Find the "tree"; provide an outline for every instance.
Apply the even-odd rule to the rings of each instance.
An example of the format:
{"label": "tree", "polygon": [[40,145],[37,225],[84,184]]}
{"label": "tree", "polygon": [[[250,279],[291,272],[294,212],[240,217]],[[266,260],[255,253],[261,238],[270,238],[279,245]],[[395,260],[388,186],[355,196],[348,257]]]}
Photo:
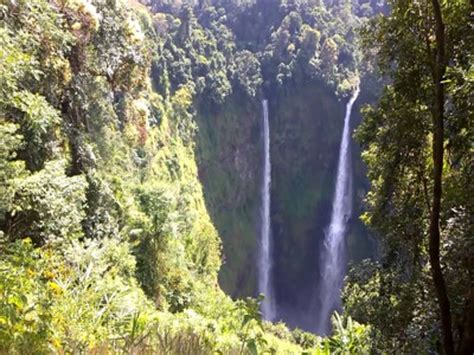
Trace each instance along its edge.
{"label": "tree", "polygon": [[445,45],[445,26],[440,4],[438,0],[432,0],[435,23],[435,54],[431,51],[428,44],[428,52],[431,56],[432,78],[434,87],[435,99],[432,116],[433,116],[433,140],[432,144],[433,164],[433,191],[429,235],[429,257],[431,265],[433,280],[437,294],[441,317],[445,352],[448,354],[454,353],[454,349],[451,320],[451,315],[450,304],[442,271],[440,261],[440,214],[442,191],[442,177],[444,149],[444,131],[445,91],[443,82],[447,65]]}
{"label": "tree", "polygon": [[[372,48],[375,43],[380,71],[391,80],[391,84],[386,87],[377,107],[367,108],[364,122],[357,135],[365,148],[364,157],[368,164],[372,188],[367,198],[369,210],[364,219],[384,237],[385,265],[399,265],[395,268],[402,277],[399,282],[420,280],[423,284],[424,263],[429,260],[431,280],[426,286],[434,291],[438,305],[444,352],[448,354],[455,353],[454,337],[458,339],[458,349],[464,346],[464,332],[458,330],[463,322],[458,315],[469,309],[470,300],[467,296],[471,291],[457,285],[450,279],[447,283],[444,274],[458,267],[458,277],[464,277],[463,266],[458,266],[450,254],[447,228],[449,217],[453,215],[453,210],[462,206],[472,208],[472,201],[453,197],[454,189],[450,187],[449,194],[443,194],[443,186],[451,185],[453,177],[469,173],[464,172],[463,164],[467,161],[470,153],[464,152],[460,153],[450,143],[463,137],[462,128],[470,129],[465,117],[472,117],[472,107],[467,108],[461,102],[457,88],[464,86],[466,81],[452,78],[453,71],[468,71],[473,65],[468,53],[472,52],[472,33],[467,33],[470,6],[461,0],[442,4],[438,1],[409,2],[400,0],[392,2],[392,15],[377,19],[365,32],[365,48]],[[453,311],[456,315],[456,326],[452,327]],[[413,322],[413,313],[408,315],[408,322]],[[417,297],[413,298],[412,303],[421,302]],[[457,164],[453,161],[456,155],[460,159]],[[464,227],[469,228],[469,222],[464,220]],[[450,82],[452,86],[447,91],[446,84]],[[409,261],[411,265],[404,264],[401,260]],[[415,307],[404,311],[410,313]]]}
{"label": "tree", "polygon": [[252,52],[245,50],[236,53],[234,59],[234,63],[235,67],[233,73],[233,79],[239,87],[245,91],[249,96],[254,97],[256,94],[258,89],[262,82],[260,70],[260,64],[258,60]]}

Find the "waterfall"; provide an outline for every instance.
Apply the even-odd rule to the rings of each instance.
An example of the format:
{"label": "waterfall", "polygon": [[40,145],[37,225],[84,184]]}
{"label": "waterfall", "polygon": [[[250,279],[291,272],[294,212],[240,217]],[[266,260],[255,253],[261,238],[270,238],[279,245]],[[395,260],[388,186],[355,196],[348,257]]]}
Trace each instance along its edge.
{"label": "waterfall", "polygon": [[276,310],[273,293],[271,272],[272,270],[272,253],[270,211],[271,198],[270,200],[271,176],[270,141],[270,135],[268,113],[268,104],[267,100],[262,100],[263,116],[263,132],[264,154],[263,179],[261,189],[261,206],[260,210],[261,216],[260,242],[259,259],[259,267],[258,284],[259,292],[264,294],[265,298],[262,304],[262,310],[263,318],[267,320],[274,320],[276,315]]}
{"label": "waterfall", "polygon": [[352,184],[350,150],[350,118],[352,107],[359,94],[358,86],[346,106],[343,131],[339,154],[337,172],[337,177],[329,227],[325,235],[321,269],[322,273],[322,278],[320,292],[320,305],[318,334],[327,334],[330,330],[330,317],[334,310],[339,310],[341,306],[340,292],[342,288],[345,269],[345,243],[344,239],[348,220],[352,212]]}

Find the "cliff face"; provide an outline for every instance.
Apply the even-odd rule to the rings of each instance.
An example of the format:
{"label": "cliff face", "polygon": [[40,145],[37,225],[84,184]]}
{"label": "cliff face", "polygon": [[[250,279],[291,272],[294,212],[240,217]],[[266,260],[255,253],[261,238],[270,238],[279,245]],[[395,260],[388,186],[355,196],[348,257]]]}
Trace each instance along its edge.
{"label": "cliff face", "polygon": [[[290,324],[311,329],[317,309],[315,302],[318,291],[320,260],[323,240],[330,221],[337,169],[337,165],[344,118],[346,100],[337,98],[332,92],[316,84],[311,84],[291,89],[283,94],[276,94],[272,101],[273,129],[273,160],[274,172],[272,190],[272,211],[273,233],[275,245],[274,266],[276,294],[282,318]],[[373,247],[367,231],[359,220],[363,193],[366,188],[365,168],[361,161],[357,143],[351,142],[352,155],[353,197],[353,213],[348,225],[348,233],[346,237],[348,262],[355,262],[373,255]],[[355,127],[360,119],[357,105],[351,117],[352,127]]]}
{"label": "cliff face", "polygon": [[[344,116],[345,100],[340,100],[322,85],[313,83],[296,87],[288,85],[282,90],[274,90],[268,94],[270,119],[272,167],[271,211],[274,246],[274,276],[277,299],[282,317],[291,323],[293,317],[298,318],[299,326],[312,302],[318,281],[318,257],[326,227],[329,222],[336,174],[338,153]],[[234,296],[256,295],[256,286],[258,237],[262,152],[261,121],[261,104],[259,100],[250,101],[238,95],[233,95],[224,105],[209,111],[199,110],[198,119],[199,130],[197,143],[199,174],[204,187],[207,207],[223,241],[224,264],[220,274],[220,283],[224,290]],[[363,193],[366,187],[365,175],[357,144],[352,142],[354,186],[354,214],[350,222],[348,239],[348,260],[356,261],[374,254],[368,234],[358,219]],[[357,104],[352,119],[353,128],[360,119]]]}
{"label": "cliff face", "polygon": [[[273,153],[274,175],[272,190],[272,216],[275,247],[274,265],[276,294],[280,308],[289,316],[294,315],[298,308],[307,309],[312,299],[313,287],[317,282],[318,252],[330,214],[330,208],[337,165],[338,147],[340,138],[338,132],[342,131],[343,103],[338,101],[334,95],[313,85],[293,89],[287,93],[277,95],[272,99],[273,135]],[[298,319],[303,319],[303,313]]]}
{"label": "cliff face", "polygon": [[250,101],[247,97],[234,94],[228,98],[222,106],[213,106],[202,103],[198,107],[197,120],[198,124],[197,145],[199,176],[203,185],[206,203],[212,219],[223,240],[224,258],[224,266],[220,273],[220,284],[225,291],[233,296],[254,295],[256,288],[256,261],[260,179],[261,180],[261,148],[260,125],[261,109],[259,101]]}

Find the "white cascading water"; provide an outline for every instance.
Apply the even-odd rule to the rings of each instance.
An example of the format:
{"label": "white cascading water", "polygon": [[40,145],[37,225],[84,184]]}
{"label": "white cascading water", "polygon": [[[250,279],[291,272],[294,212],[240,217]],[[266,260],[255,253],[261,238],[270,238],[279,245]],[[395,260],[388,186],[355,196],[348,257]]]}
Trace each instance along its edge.
{"label": "white cascading water", "polygon": [[270,211],[271,166],[270,151],[270,134],[268,112],[268,104],[267,100],[262,100],[263,116],[263,131],[264,153],[263,180],[261,190],[261,206],[260,210],[261,216],[260,245],[258,287],[259,285],[259,292],[264,294],[265,298],[262,304],[262,315],[265,320],[274,320],[276,315],[276,310],[273,292],[271,272],[272,266],[272,245],[271,234]]}
{"label": "white cascading water", "polygon": [[349,148],[350,144],[350,119],[352,107],[359,94],[359,87],[357,87],[347,104],[344,121],[344,125],[338,161],[336,187],[333,201],[331,218],[329,227],[325,236],[324,245],[324,253],[321,260],[322,279],[320,291],[320,305],[318,333],[327,335],[330,330],[330,317],[333,311],[340,309],[341,303],[340,294],[343,283],[345,268],[345,262],[344,258],[345,252],[345,234],[348,220],[352,212],[352,184],[350,152]]}

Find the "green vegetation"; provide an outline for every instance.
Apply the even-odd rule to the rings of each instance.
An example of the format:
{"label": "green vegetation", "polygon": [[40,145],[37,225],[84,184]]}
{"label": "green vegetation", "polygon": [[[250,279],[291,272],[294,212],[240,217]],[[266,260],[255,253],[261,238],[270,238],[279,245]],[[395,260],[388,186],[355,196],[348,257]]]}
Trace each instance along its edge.
{"label": "green vegetation", "polygon": [[[193,139],[195,129],[191,116],[192,95],[186,86],[164,96],[154,92],[149,79],[153,52],[159,43],[148,10],[139,4],[116,1],[100,2],[65,1],[58,3],[37,0],[3,2],[0,8],[2,19],[0,60],[1,104],[1,196],[0,351],[10,353],[84,352],[113,350],[176,353],[216,350],[239,353],[243,311],[217,288],[217,274],[220,264],[220,242],[205,209],[194,156]],[[259,330],[251,323],[246,332],[255,337]]]}
{"label": "green vegetation", "polygon": [[[234,87],[240,87],[245,95],[255,96],[261,84],[260,65],[254,54],[247,50],[236,51],[231,42],[225,43],[226,33],[215,10],[202,11],[202,22],[207,16],[209,29],[198,26],[191,7],[180,8],[180,17],[159,13],[152,14],[147,7],[133,1],[87,1],[5,0],[0,5],[0,88],[1,243],[0,282],[0,353],[98,352],[211,353],[302,352],[307,347],[330,349],[329,340],[316,340],[302,345],[284,325],[274,326],[261,321],[258,300],[233,301],[217,287],[217,273],[221,264],[220,241],[207,213],[197,171],[195,152],[194,99],[222,103]],[[235,67],[227,77],[230,54]],[[298,339],[313,338],[298,331]]]}
{"label": "green vegetation", "polygon": [[[425,2],[391,1],[391,14],[367,19],[388,9],[378,1],[262,0],[254,1],[0,0],[0,353],[18,354],[75,353],[231,354],[430,353],[473,353],[472,165],[473,37],[467,1]],[[286,279],[298,299],[298,282],[311,282],[307,272],[287,262],[303,256],[313,224],[325,211],[314,209],[329,198],[333,155],[314,151],[317,145],[331,151],[340,122],[332,119],[338,100],[351,91],[361,76],[367,77],[374,91],[382,85],[373,78],[387,80],[378,104],[367,107],[357,136],[363,146],[371,186],[363,219],[380,237],[381,260],[364,262],[351,270],[344,293],[345,313],[333,317],[333,334],[326,339],[279,323],[262,322],[259,307],[262,297],[232,300],[220,287],[238,296],[252,294],[256,287],[251,268],[255,249],[254,231],[258,203],[260,98],[269,96],[275,124],[272,137],[276,171],[274,216],[283,252],[275,267],[292,272]],[[217,282],[223,260],[222,246],[233,253]],[[361,26],[366,57],[362,60],[357,31]],[[293,236],[283,241],[283,230]]]}
{"label": "green vegetation", "polygon": [[365,46],[369,57],[374,58],[381,75],[390,81],[382,93],[377,105],[366,107],[363,123],[356,134],[364,148],[363,157],[367,163],[371,189],[366,199],[368,211],[362,217],[381,237],[382,259],[375,263],[365,263],[351,273],[345,293],[346,311],[359,321],[373,326],[373,347],[391,352],[465,354],[472,353],[474,348],[473,325],[473,224],[472,215],[474,200],[472,179],[473,155],[473,57],[472,6],[463,1],[440,2],[436,1],[418,2],[392,1],[392,15],[375,19],[364,33]]}
{"label": "green vegetation", "polygon": [[[155,88],[162,94],[185,86],[193,92],[195,99],[196,121],[198,128],[196,143],[199,172],[204,189],[206,205],[223,241],[224,263],[220,276],[220,283],[227,293],[241,297],[256,294],[255,262],[257,243],[261,149],[260,124],[262,96],[268,98],[271,106],[272,156],[277,157],[273,163],[279,180],[272,192],[275,201],[284,200],[273,214],[272,220],[282,220],[284,234],[274,238],[299,246],[292,251],[299,255],[310,250],[307,246],[322,229],[325,205],[329,204],[335,170],[332,165],[339,139],[338,128],[343,124],[333,117],[343,117],[341,103],[337,100],[350,93],[356,82],[360,56],[356,39],[356,31],[366,20],[361,9],[365,6],[346,1],[328,6],[318,1],[205,1],[190,3],[150,1],[154,14],[154,25],[164,43],[158,48],[153,64],[153,77],[166,80],[154,80]],[[291,256],[286,254],[279,257],[282,263],[291,263]],[[375,13],[381,10],[375,3],[370,5]],[[298,219],[294,218],[294,205],[299,212]],[[293,182],[296,174],[303,183]],[[315,270],[308,269],[305,274],[314,274]],[[301,279],[300,284],[308,284],[307,279]],[[287,279],[284,287],[291,287]],[[355,164],[363,165],[359,158]],[[365,178],[362,173],[359,182]]]}

